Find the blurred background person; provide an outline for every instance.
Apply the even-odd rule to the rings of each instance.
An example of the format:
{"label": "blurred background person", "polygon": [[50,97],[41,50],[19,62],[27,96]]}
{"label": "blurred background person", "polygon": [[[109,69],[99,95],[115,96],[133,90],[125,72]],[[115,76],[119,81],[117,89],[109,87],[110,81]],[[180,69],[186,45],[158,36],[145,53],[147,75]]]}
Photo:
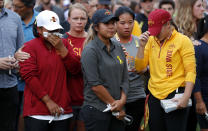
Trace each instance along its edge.
{"label": "blurred background person", "polygon": [[5,0],[5,2],[4,7],[8,9],[12,10],[12,0]]}
{"label": "blurred background person", "polygon": [[199,39],[201,43],[201,45],[195,46],[195,53],[196,57],[197,69],[196,67],[197,74],[194,91],[194,95],[196,102],[196,107],[197,119],[200,126],[201,131],[208,131],[208,118],[206,119],[205,113],[207,113],[208,105],[208,60],[207,62],[208,58],[208,17],[206,14],[205,18],[201,19],[198,24],[197,33],[197,39]]}
{"label": "blurred background person", "polygon": [[[68,21],[70,25],[70,30],[64,36],[65,39],[67,40],[70,47],[73,51],[75,55],[79,59],[81,58],[81,54],[83,49],[83,45],[86,37],[87,37],[87,32],[85,32],[85,25],[86,27],[88,17],[86,8],[81,4],[79,3],[72,4],[69,9],[68,20]],[[84,85],[83,81],[83,77],[81,69],[81,63],[80,65],[76,67],[80,69],[78,73],[77,74],[73,74],[69,73],[67,75],[68,78],[67,79],[68,89],[70,93],[71,97],[71,103],[73,112],[73,116],[71,121],[70,124],[70,131],[75,131],[73,130],[80,131],[84,131],[84,123],[80,118],[80,110],[84,100],[83,95]]]}
{"label": "blurred background person", "polygon": [[121,0],[118,0],[114,1],[111,7],[112,14],[113,12],[115,15],[115,11],[120,7],[124,6],[123,2]]}
{"label": "blurred background person", "polygon": [[143,77],[143,73],[141,71],[140,73],[135,70],[134,63],[137,52],[139,45],[139,38],[131,34],[134,26],[134,21],[135,17],[134,12],[129,8],[124,6],[118,8],[115,13],[115,16],[119,18],[117,22],[116,23],[117,34],[115,35],[114,40],[118,42],[124,47],[127,53],[128,53],[126,57],[127,61],[129,78],[129,88],[127,96],[127,101],[125,105],[126,110],[126,114],[127,114],[133,117],[133,122],[131,125],[127,125],[126,127],[126,131],[138,131],[139,128],[143,117],[144,115],[144,107],[145,99],[146,95],[144,90],[145,86]]}
{"label": "blurred background person", "polygon": [[[204,13],[205,9],[204,9],[202,0],[178,0],[178,6],[176,15],[175,20],[177,27],[178,25],[179,32],[180,32],[187,36],[192,40],[193,44],[197,45],[201,43],[195,40],[196,39],[197,25],[198,21],[204,17]],[[187,131],[194,131],[196,130],[197,122],[195,107],[193,106],[190,108],[189,115],[187,126]],[[193,94],[192,96],[192,101],[194,101]]]}
{"label": "blurred background person", "polygon": [[110,9],[111,1],[112,0],[98,0],[97,9]]}
{"label": "blurred background person", "polygon": [[97,7],[98,1],[96,0],[89,0],[89,7],[88,16],[90,19],[91,20],[94,13],[97,9]]}
{"label": "blurred background person", "polygon": [[51,0],[40,0],[40,1],[39,5],[34,9],[39,12],[46,10],[49,10],[55,12],[58,16],[60,20],[60,24],[63,26],[64,30],[60,32],[63,33],[64,33],[68,31],[67,28],[68,30],[67,25],[68,27],[67,22],[66,20],[65,22],[64,14],[64,10],[55,5],[52,4]]}
{"label": "blurred background person", "polygon": [[[16,13],[18,13],[21,18],[22,22],[22,26],[24,34],[24,43],[33,39],[34,37],[32,29],[33,29],[33,24],[37,15],[38,15],[38,12],[34,10],[34,8],[36,1],[34,0],[13,0],[13,8]],[[19,105],[18,118],[16,119],[19,119],[18,125],[18,129],[19,131],[23,131],[24,129],[24,122],[22,114],[23,110],[23,96],[25,84],[26,83],[22,80],[21,79],[20,75],[18,78],[18,82],[19,100]],[[15,58],[19,61],[21,61],[21,58],[29,57],[29,54],[19,51],[15,54]]]}
{"label": "blurred background person", "polygon": [[154,6],[153,0],[140,0],[140,3],[142,8],[141,12],[137,14],[135,19],[137,20],[139,24],[141,29],[142,29],[142,32],[144,32],[148,30],[148,16],[153,10],[153,4]]}
{"label": "blurred background person", "polygon": [[69,7],[71,3],[70,0],[65,0],[63,1],[64,15],[66,22],[68,18],[68,13]]}
{"label": "blurred background person", "polygon": [[137,2],[137,6],[135,7],[135,11],[133,11],[137,14],[141,12],[142,8],[140,2]]}
{"label": "blurred background person", "polygon": [[167,11],[171,14],[172,18],[174,19],[175,8],[175,4],[173,0],[161,0],[159,4],[159,9],[163,9]]}
{"label": "blurred background person", "polygon": [[178,5],[177,12],[175,20],[176,24],[178,27],[180,32],[187,36],[192,40],[196,39],[195,38],[195,34],[197,30],[197,22],[204,17],[204,9],[202,0],[178,0]]}
{"label": "blurred background person", "polygon": [[205,9],[205,13],[208,14],[208,0],[203,0],[203,4]]}
{"label": "blurred background person", "polygon": [[130,7],[131,1],[132,0],[122,0],[122,1],[124,5],[124,6],[129,7]]}
{"label": "blurred background person", "polygon": [[54,5],[55,5],[60,8],[63,9],[63,0],[54,0]]}
{"label": "blurred background person", "polygon": [[12,11],[6,8],[4,8],[4,0],[0,0],[0,102],[1,106],[0,111],[0,130],[3,131],[15,131],[17,113],[18,111],[18,102],[19,96],[18,98],[17,80],[16,71],[14,70],[16,67],[16,60],[14,57],[15,52],[23,45],[24,38],[22,28],[21,18],[15,13]]}
{"label": "blurred background person", "polygon": [[[139,5],[141,5],[136,1],[131,1],[129,8],[131,8],[135,14],[136,15],[138,13],[140,13],[140,9]],[[139,10],[139,11],[138,12],[138,10]]]}

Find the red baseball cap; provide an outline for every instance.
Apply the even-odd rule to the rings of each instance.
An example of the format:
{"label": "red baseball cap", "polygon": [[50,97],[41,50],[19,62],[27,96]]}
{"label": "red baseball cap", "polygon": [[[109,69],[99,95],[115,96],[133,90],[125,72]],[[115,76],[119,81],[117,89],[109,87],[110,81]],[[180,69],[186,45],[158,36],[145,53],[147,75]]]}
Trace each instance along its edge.
{"label": "red baseball cap", "polygon": [[149,34],[155,36],[159,34],[161,30],[163,25],[169,21],[171,20],[171,16],[169,12],[162,9],[157,9],[153,11],[149,14],[148,19],[148,31],[151,33]]}

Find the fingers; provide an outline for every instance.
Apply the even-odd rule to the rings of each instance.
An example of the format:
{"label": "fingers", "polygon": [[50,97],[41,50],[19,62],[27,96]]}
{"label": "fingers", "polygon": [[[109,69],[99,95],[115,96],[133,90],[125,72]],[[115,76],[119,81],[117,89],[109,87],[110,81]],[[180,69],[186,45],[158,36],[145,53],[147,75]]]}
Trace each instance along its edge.
{"label": "fingers", "polygon": [[55,116],[59,116],[63,113],[62,112],[59,106],[58,105],[56,106],[52,109],[51,108],[50,114],[51,112],[51,115]]}
{"label": "fingers", "polygon": [[0,68],[4,70],[12,69],[16,66],[12,63],[15,63],[16,60],[13,58],[3,58],[2,60],[1,58],[0,67]]}
{"label": "fingers", "polygon": [[205,112],[204,108],[199,108],[198,110],[197,108],[197,113],[203,115]]}
{"label": "fingers", "polygon": [[112,106],[111,111],[115,111],[116,110],[118,106],[116,102],[116,101],[112,103],[111,106],[111,108]]}
{"label": "fingers", "polygon": [[26,60],[30,58],[30,54],[25,52],[17,52],[15,55],[16,59],[19,61],[24,62],[22,61]]}
{"label": "fingers", "polygon": [[47,38],[48,41],[54,46],[56,46],[61,39],[57,36],[49,33],[48,37]]}
{"label": "fingers", "polygon": [[122,49],[126,57],[127,55],[128,57],[128,52],[127,52],[125,47],[122,45]]}
{"label": "fingers", "polygon": [[121,111],[120,111],[118,116],[116,116],[117,119],[122,120],[123,120],[126,114],[123,110]]}
{"label": "fingers", "polygon": [[202,115],[206,113],[204,112],[207,112],[206,105],[203,103],[197,103],[196,106],[196,111],[197,113]]}
{"label": "fingers", "polygon": [[5,60],[4,61],[8,63],[12,63],[16,62],[16,59],[13,57],[9,57],[11,58],[7,57],[3,59]]}
{"label": "fingers", "polygon": [[201,45],[201,42],[197,41],[199,40],[195,40],[191,42],[193,42],[193,45],[197,46]]}
{"label": "fingers", "polygon": [[139,37],[141,39],[139,40],[147,41],[149,38],[150,33],[147,31],[145,32]]}

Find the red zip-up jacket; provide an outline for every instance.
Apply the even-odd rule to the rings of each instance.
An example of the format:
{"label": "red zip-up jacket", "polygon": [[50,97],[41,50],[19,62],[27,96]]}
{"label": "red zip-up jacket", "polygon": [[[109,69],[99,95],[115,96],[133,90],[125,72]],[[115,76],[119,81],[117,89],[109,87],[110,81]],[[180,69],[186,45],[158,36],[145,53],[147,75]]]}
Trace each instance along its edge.
{"label": "red zip-up jacket", "polygon": [[20,65],[20,73],[22,77],[26,83],[24,94],[24,101],[23,116],[40,115],[50,115],[50,113],[44,102],[41,100],[43,96],[47,95],[57,104],[64,109],[64,114],[68,114],[72,112],[70,95],[67,89],[67,79],[66,75],[67,71],[73,74],[80,72],[80,69],[76,67],[80,64],[80,60],[73,56],[73,52],[68,46],[67,41],[63,40],[63,42],[68,49],[68,55],[63,58],[57,54],[55,48],[49,50],[44,43],[43,38],[36,38],[26,43],[25,42],[25,46],[22,50],[30,54],[30,58],[24,61],[19,63]]}
{"label": "red zip-up jacket", "polygon": [[[79,68],[80,72],[76,74],[68,73],[67,83],[69,92],[73,92],[71,93],[70,94],[71,98],[71,102],[72,106],[80,106],[82,105],[84,100],[83,91],[84,87],[83,76],[81,69],[81,62],[80,65],[76,67]],[[76,58],[77,57],[79,60],[81,57],[81,53],[83,49],[83,45],[85,40],[85,37],[83,37],[81,38],[72,36],[68,33],[65,34],[67,35],[66,39],[68,42],[70,49],[71,47],[73,51]]]}

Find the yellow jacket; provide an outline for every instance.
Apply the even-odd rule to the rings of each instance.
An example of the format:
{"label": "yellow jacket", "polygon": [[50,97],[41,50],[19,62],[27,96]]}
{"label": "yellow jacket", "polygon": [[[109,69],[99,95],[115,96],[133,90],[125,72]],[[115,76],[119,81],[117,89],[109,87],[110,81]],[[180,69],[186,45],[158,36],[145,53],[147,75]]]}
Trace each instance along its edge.
{"label": "yellow jacket", "polygon": [[170,38],[166,40],[162,46],[160,48],[160,45],[153,36],[150,37],[144,51],[144,57],[143,59],[139,59],[137,58],[135,62],[135,66],[137,71],[141,71],[149,65],[150,72],[150,76],[151,76],[148,84],[148,88],[153,96],[154,96],[159,99],[163,99],[167,97],[168,95],[179,87],[184,87],[186,81],[190,82],[195,83],[196,73],[195,54],[193,45],[191,41],[188,37],[183,35],[175,30],[174,30]]}
{"label": "yellow jacket", "polygon": [[139,37],[141,35],[142,31],[140,27],[138,22],[135,20],[134,19],[134,24],[132,32],[132,35]]}

